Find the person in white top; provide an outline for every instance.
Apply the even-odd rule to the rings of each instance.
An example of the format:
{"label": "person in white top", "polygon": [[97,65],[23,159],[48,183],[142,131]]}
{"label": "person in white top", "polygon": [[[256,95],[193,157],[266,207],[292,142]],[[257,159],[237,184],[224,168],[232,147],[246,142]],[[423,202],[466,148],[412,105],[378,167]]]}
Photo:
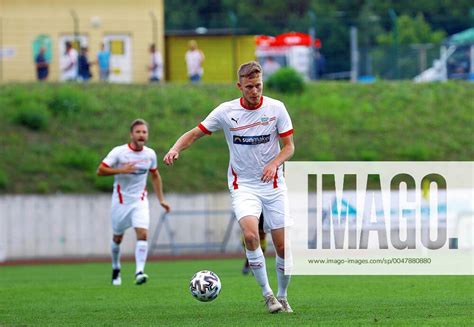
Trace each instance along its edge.
{"label": "person in white top", "polygon": [[[228,173],[228,185],[231,193],[233,210],[243,233],[250,267],[262,291],[269,312],[293,312],[287,300],[287,292],[290,276],[284,274],[284,267],[291,268],[291,258],[285,258],[284,247],[284,230],[293,223],[289,215],[287,190],[281,165],[294,154],[293,127],[287,110],[282,102],[262,95],[263,86],[261,65],[254,61],[239,66],[237,86],[243,94],[241,98],[223,103],[216,108],[196,127],[187,132],[180,137],[165,156],[163,161],[169,166],[179,158],[181,151],[191,146],[197,139],[221,129],[223,130],[230,150],[230,159]],[[278,294],[276,299],[269,285],[264,256],[260,247],[258,227],[261,212],[265,215],[264,230],[271,232],[277,255]],[[280,150],[280,140],[283,146]]]}
{"label": "person in white top", "polygon": [[66,49],[64,54],[61,59],[61,81],[73,81],[77,79],[78,75],[78,52],[72,47],[72,43],[70,41],[66,41],[65,45]]}
{"label": "person in white top", "polygon": [[264,75],[266,80],[273,74],[281,68],[281,65],[271,56],[269,56],[264,63],[262,67],[263,69]]}
{"label": "person in white top", "polygon": [[150,53],[150,65],[148,66],[149,76],[149,81],[153,83],[154,82],[158,82],[162,80],[163,76],[163,60],[160,52],[156,50],[156,48],[155,44],[151,44],[149,49]]}
{"label": "person in white top", "polygon": [[187,69],[188,75],[190,81],[196,83],[200,81],[202,77],[203,73],[203,69],[202,65],[204,61],[205,57],[203,52],[199,49],[196,41],[192,39],[189,43],[189,49],[185,55],[185,60],[187,65]]}
{"label": "person in white top", "polygon": [[136,268],[135,283],[139,285],[145,283],[149,278],[144,272],[148,248],[147,240],[149,225],[149,207],[146,186],[148,171],[151,175],[152,184],[161,205],[166,211],[170,212],[170,207],[164,198],[161,178],[157,168],[157,161],[155,151],[145,146],[148,136],[148,123],[142,119],[135,119],[130,126],[130,143],[115,147],[103,160],[96,171],[99,176],[114,175],[114,187],[112,199],[111,214],[113,237],[111,245],[112,261],[112,284],[116,286],[121,285],[120,266],[120,246],[125,231],[132,226],[135,230],[137,239],[135,255],[136,261]]}

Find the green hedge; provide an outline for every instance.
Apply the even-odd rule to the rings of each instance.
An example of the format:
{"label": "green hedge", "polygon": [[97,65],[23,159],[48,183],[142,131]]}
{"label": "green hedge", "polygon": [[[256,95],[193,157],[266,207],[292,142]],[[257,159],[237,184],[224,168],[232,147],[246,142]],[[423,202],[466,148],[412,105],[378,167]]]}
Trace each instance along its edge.
{"label": "green hedge", "polygon": [[288,93],[299,93],[303,92],[305,83],[302,75],[292,68],[281,68],[271,75],[266,82],[266,87],[277,92]]}

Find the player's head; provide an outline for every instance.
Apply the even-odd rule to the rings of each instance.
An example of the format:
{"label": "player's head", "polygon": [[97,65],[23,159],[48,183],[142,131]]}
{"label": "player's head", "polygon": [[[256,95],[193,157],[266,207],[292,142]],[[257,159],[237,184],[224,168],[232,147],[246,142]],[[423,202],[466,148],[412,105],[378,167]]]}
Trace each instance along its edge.
{"label": "player's head", "polygon": [[141,119],[136,119],[131,123],[130,128],[130,135],[131,141],[134,146],[134,148],[141,150],[148,139],[148,124],[145,120]]}
{"label": "player's head", "polygon": [[240,66],[238,72],[238,79],[237,86],[241,91],[243,97],[247,104],[253,107],[257,106],[260,102],[263,90],[262,72],[262,68],[259,63],[255,61],[251,61]]}
{"label": "player's head", "polygon": [[156,47],[155,44],[151,44],[149,48],[150,53],[154,53],[156,51]]}
{"label": "player's head", "polygon": [[188,44],[188,46],[190,50],[194,50],[198,48],[197,43],[195,40],[190,40]]}
{"label": "player's head", "polygon": [[72,43],[70,41],[66,41],[65,44],[65,48],[66,54],[71,48],[72,50]]}

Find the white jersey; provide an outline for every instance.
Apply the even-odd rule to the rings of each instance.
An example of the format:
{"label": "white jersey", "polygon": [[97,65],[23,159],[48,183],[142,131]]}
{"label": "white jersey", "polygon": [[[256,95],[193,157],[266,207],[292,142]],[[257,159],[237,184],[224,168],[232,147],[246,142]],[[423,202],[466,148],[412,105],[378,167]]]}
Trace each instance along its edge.
{"label": "white jersey", "polygon": [[150,71],[150,78],[156,78],[160,80],[162,79],[163,75],[163,60],[160,52],[157,51],[151,55],[151,66],[155,68]]}
{"label": "white jersey", "polygon": [[186,53],[185,58],[187,66],[188,76],[198,75],[201,76],[203,75],[203,70],[201,66],[202,60],[203,62],[203,57],[202,53],[198,50],[194,50],[188,50]]}
{"label": "white jersey", "polygon": [[[198,127],[207,135],[223,128],[230,152],[230,158],[228,176],[229,188],[236,190],[240,185],[251,186],[263,186],[261,179],[264,167],[280,153],[279,138],[293,134],[293,126],[288,113],[283,103],[271,98],[262,96],[259,106],[255,109],[248,109],[243,104],[243,99],[236,99],[222,104],[215,108]],[[282,170],[282,166],[279,166],[271,187],[275,188],[279,187],[286,188]]]}
{"label": "white jersey", "polygon": [[114,200],[118,200],[119,203],[128,203],[139,200],[144,200],[147,194],[146,187],[148,171],[156,171],[157,167],[157,160],[155,151],[145,146],[141,151],[136,151],[131,148],[129,144],[126,144],[115,147],[101,163],[107,167],[118,168],[130,163],[135,164],[136,170],[133,174],[116,174],[115,177],[113,197]]}
{"label": "white jersey", "polygon": [[[61,58],[61,80],[65,81],[68,80],[75,80],[78,76],[78,52],[73,48]],[[63,70],[67,68],[67,67],[71,67],[66,70]]]}

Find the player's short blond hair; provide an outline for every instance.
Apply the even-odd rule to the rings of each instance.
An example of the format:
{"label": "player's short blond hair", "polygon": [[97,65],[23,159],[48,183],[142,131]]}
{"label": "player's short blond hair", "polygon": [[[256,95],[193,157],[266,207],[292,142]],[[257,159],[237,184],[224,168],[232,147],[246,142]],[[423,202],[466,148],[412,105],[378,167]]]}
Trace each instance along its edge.
{"label": "player's short blond hair", "polygon": [[149,127],[148,123],[143,119],[140,118],[136,119],[131,123],[130,128],[130,132],[132,133],[135,127],[136,126],[140,125],[144,125],[148,128]]}
{"label": "player's short blond hair", "polygon": [[194,40],[190,40],[188,43],[189,48],[198,48],[198,46],[196,40],[192,39]]}
{"label": "player's short blond hair", "polygon": [[263,71],[261,66],[258,62],[254,61],[250,61],[241,65],[238,70],[238,79],[245,78],[252,78],[259,74],[262,74],[262,70]]}

